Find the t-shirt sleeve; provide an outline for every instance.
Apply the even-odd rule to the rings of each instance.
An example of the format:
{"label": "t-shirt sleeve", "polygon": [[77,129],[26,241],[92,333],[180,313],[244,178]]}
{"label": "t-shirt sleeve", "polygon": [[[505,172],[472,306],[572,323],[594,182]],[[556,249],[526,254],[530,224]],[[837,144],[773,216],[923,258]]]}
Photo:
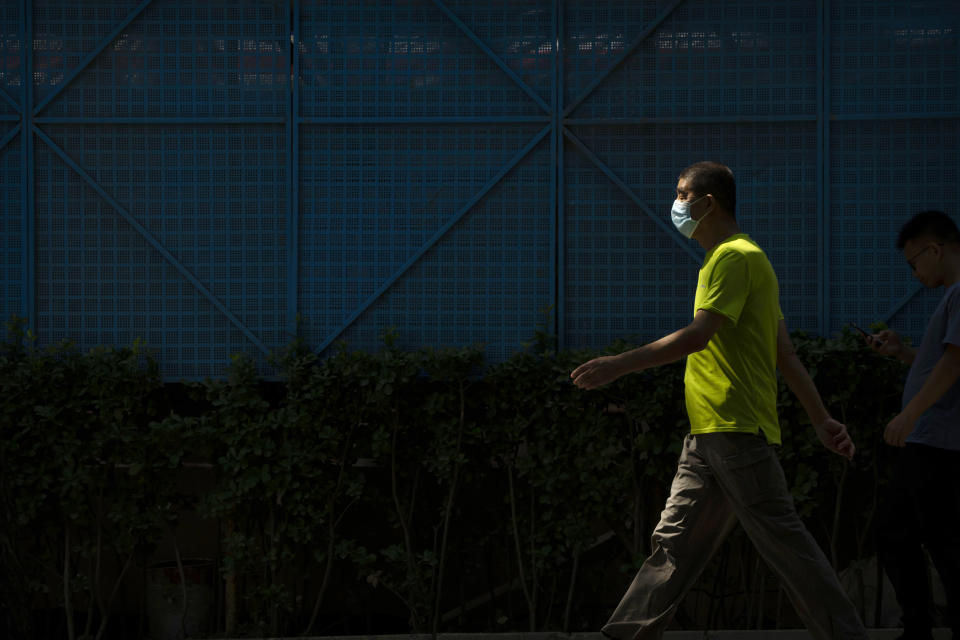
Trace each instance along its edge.
{"label": "t-shirt sleeve", "polygon": [[749,293],[749,278],[747,259],[743,254],[731,251],[719,256],[709,275],[709,279],[706,285],[707,290],[697,306],[697,310],[705,310],[723,315],[734,325],[738,323]]}
{"label": "t-shirt sleeve", "polygon": [[954,285],[947,294],[946,309],[947,316],[944,325],[945,329],[944,333],[943,344],[955,345],[960,346],[960,285]]}

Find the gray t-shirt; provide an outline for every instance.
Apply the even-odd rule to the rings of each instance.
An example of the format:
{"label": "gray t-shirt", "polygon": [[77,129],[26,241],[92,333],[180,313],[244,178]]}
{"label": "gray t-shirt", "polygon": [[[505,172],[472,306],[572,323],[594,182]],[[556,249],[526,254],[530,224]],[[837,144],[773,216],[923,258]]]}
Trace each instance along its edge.
{"label": "gray t-shirt", "polygon": [[[902,408],[906,406],[922,387],[946,349],[947,345],[960,345],[960,282],[949,287],[930,320],[907,377],[902,398]],[[951,450],[960,450],[960,379],[944,395],[918,419],[914,430],[905,441]]]}

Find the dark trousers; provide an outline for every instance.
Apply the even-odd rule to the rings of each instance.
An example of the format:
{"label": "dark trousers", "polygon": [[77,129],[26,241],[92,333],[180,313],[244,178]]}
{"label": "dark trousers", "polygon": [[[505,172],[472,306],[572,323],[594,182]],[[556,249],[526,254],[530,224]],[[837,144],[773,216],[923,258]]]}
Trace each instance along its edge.
{"label": "dark trousers", "polygon": [[932,626],[930,580],[923,548],[928,551],[945,588],[948,607],[946,623],[952,628],[954,639],[960,639],[960,451],[953,451],[916,444],[908,444],[896,452],[892,481],[882,502],[879,524],[880,559],[894,587],[898,601],[902,609],[905,638],[928,638]]}
{"label": "dark trousers", "polygon": [[682,600],[738,520],[766,562],[774,570],[811,635],[815,640],[868,640],[868,634],[825,555],[801,521],[795,509],[782,470],[773,448],[760,436],[741,433],[687,435],[670,494],[652,538],[652,555],[645,561],[602,632],[614,640],[660,640]]}

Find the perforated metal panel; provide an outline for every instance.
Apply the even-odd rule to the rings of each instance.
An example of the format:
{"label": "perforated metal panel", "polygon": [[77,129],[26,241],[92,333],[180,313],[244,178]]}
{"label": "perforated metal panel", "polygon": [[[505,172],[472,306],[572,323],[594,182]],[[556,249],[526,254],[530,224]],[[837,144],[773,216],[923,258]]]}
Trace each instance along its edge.
{"label": "perforated metal panel", "polygon": [[[746,117],[815,115],[817,107],[817,4],[813,2],[711,2],[707,0],[676,2],[647,2],[630,3],[567,3],[565,50],[568,105],[589,91],[573,118],[652,117],[670,118],[731,116]],[[627,53],[628,57],[598,86],[592,87],[608,61]]]}
{"label": "perforated metal panel", "polygon": [[830,330],[836,330],[845,322],[883,318],[918,341],[942,291],[922,291],[894,245],[895,235],[908,216],[925,209],[943,209],[960,221],[960,154],[960,88],[960,6],[952,2],[863,2],[838,3],[830,8],[830,112],[834,116],[829,128],[829,223],[830,251],[829,272]]}
{"label": "perforated metal panel", "polygon": [[[498,180],[496,174],[538,134],[529,126],[401,127],[386,125],[338,127],[321,126],[305,129],[301,141],[301,259],[299,306],[303,327],[312,344],[322,345],[344,338],[352,345],[370,346],[380,343],[383,330],[394,328],[407,346],[486,343],[491,356],[504,358],[529,335],[550,302],[551,285],[550,236],[552,225],[549,149],[541,144],[505,177]],[[470,204],[478,192],[496,183],[480,203]],[[436,234],[456,219],[455,227],[440,239]]]}
{"label": "perforated metal panel", "polygon": [[[606,338],[610,342],[623,333],[620,324],[633,322],[634,313],[621,313],[620,301],[629,300],[645,309],[642,323],[632,332],[646,340],[656,333],[675,330],[689,322],[693,312],[692,297],[702,253],[696,244],[655,225],[654,218],[665,225],[675,195],[676,175],[694,158],[710,158],[734,167],[738,182],[738,221],[765,249],[778,272],[783,310],[794,327],[817,327],[817,283],[810,270],[817,262],[816,128],[809,123],[720,124],[637,125],[620,127],[585,126],[572,128],[575,137],[597,154],[604,165],[620,177],[643,205],[624,203],[624,195],[593,163],[583,163],[582,154],[569,152],[565,195],[568,235],[568,312],[575,313],[570,306],[576,299],[580,314],[596,319],[612,314]],[[643,271],[604,268],[594,274],[593,265],[611,265],[607,247],[619,241],[621,264],[643,263]],[[576,325],[568,328],[568,339],[579,342],[595,332]],[[590,237],[600,221],[609,226],[597,239]],[[575,293],[584,281],[589,282],[590,298]]]}
{"label": "perforated metal panel", "polygon": [[396,330],[401,346],[485,344],[491,360],[505,359],[543,323],[553,299],[554,166],[546,137],[552,84],[551,2],[450,3],[345,2],[303,5],[299,27],[299,183],[300,259],[298,310],[307,340],[322,350],[343,339],[353,347],[377,347],[386,330]]}
{"label": "perforated metal panel", "polygon": [[[44,130],[50,141],[37,147],[37,328],[50,341],[72,338],[86,344],[129,344],[142,337],[163,359],[205,376],[220,370],[213,364],[236,352],[258,353],[253,342],[242,335],[241,325],[266,345],[284,344],[286,201],[285,139],[282,127],[246,128],[241,134],[229,127],[170,127],[48,125]],[[71,168],[53,149],[69,149],[79,166]],[[215,308],[214,299],[236,317],[236,323]],[[77,174],[86,167],[89,181]]]}
{"label": "perforated metal panel", "polygon": [[24,230],[22,210],[23,196],[23,164],[21,156],[21,145],[17,128],[5,121],[0,127],[1,135],[11,139],[0,152],[0,311],[5,321],[13,315],[24,316],[24,277],[25,255]]}
{"label": "perforated metal panel", "polygon": [[[468,116],[543,115],[533,100],[509,79],[490,56],[435,4],[428,0],[341,2],[303,3],[300,24],[300,112],[303,117],[354,118]],[[486,8],[479,11],[487,24],[512,25],[520,12],[514,2],[491,6],[484,4]],[[505,40],[502,35],[485,45],[513,47],[515,39]],[[535,60],[542,56],[549,60],[550,53],[537,50],[529,54]],[[527,51],[507,52],[515,60]],[[458,19],[468,19],[475,9],[471,8]],[[550,2],[539,2],[540,7],[549,7]]]}
{"label": "perforated metal panel", "polygon": [[960,4],[953,1],[717,2],[706,0],[376,0],[325,2],[258,0],[21,0],[0,7],[0,313],[26,315],[44,343],[70,338],[84,347],[144,340],[155,350],[167,379],[221,375],[232,352],[250,353],[269,376],[268,354],[298,334],[321,353],[343,339],[356,348],[377,348],[386,330],[395,330],[402,346],[485,343],[490,360],[506,359],[547,320],[565,345],[600,347],[620,338],[646,341],[688,323],[701,249],[671,228],[668,215],[678,171],[695,161],[714,158],[731,166],[738,179],[738,221],[765,248],[780,278],[783,309],[791,327],[829,335],[847,322],[886,320],[916,341],[939,294],[920,291],[893,246],[897,229],[913,212],[933,207],[958,215]]}
{"label": "perforated metal panel", "polygon": [[[567,4],[566,94],[574,108],[568,115],[568,130],[597,156],[597,162],[576,172],[609,170],[623,181],[636,204],[617,216],[667,219],[679,170],[700,159],[718,160],[733,168],[738,181],[738,221],[764,247],[779,274],[783,310],[792,327],[816,328],[819,319],[817,278],[811,276],[818,262],[818,201],[817,54],[818,15],[816,3],[780,3],[648,2],[610,8],[601,3]],[[576,293],[590,264],[608,260],[603,251],[578,233],[569,236],[568,286],[567,308],[578,317],[567,328],[568,340],[593,345],[598,331],[607,343],[622,334],[622,316],[639,319],[636,333],[643,339],[684,326],[691,316],[693,287],[702,251],[670,230],[663,231],[647,220],[642,233],[644,271],[619,272],[612,279],[605,268],[592,274],[589,299]],[[595,186],[568,178],[566,200],[589,201]],[[577,225],[584,213],[567,205],[568,228]],[[622,311],[621,299],[646,310],[640,317]],[[598,84],[595,75],[609,66],[611,60],[623,61]],[[568,162],[583,165],[575,149],[567,153]],[[605,193],[595,199],[603,206],[616,201]],[[607,190],[611,181],[600,180]],[[612,128],[606,122],[623,122]]]}
{"label": "perforated metal panel", "polygon": [[263,362],[269,350],[287,343],[289,170],[290,18],[286,3],[218,1],[184,3],[170,0],[82,3],[35,0],[32,5],[34,44],[33,156],[35,160],[35,307],[31,318],[43,342],[70,339],[85,347],[101,344],[128,345],[140,338],[153,350],[169,378],[220,375],[233,353],[246,352]]}
{"label": "perforated metal panel", "polygon": [[[289,99],[290,25],[286,3],[255,0],[184,2],[178,0],[69,2],[34,0],[34,19],[37,36],[37,66],[46,69],[37,82],[37,99],[42,103],[72,74],[78,75],[55,101],[43,109],[46,116],[67,116],[71,118],[113,118],[134,117],[187,119],[208,117],[221,118],[287,117]],[[97,55],[89,64],[81,65],[93,52]]]}
{"label": "perforated metal panel", "polygon": [[890,117],[942,115],[955,118],[960,104],[958,56],[960,49],[960,22],[956,3],[945,0],[914,0],[907,2],[892,0],[850,0],[829,4],[830,55],[830,114],[857,118],[885,116]]}

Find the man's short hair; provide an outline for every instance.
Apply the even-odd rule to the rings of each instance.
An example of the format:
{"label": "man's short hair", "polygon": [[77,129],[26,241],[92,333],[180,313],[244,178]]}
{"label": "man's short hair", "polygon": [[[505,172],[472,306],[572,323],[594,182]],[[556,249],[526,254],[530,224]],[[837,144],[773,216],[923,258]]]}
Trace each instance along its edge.
{"label": "man's short hair", "polygon": [[960,243],[960,231],[954,221],[945,212],[934,210],[928,210],[916,214],[901,227],[896,243],[897,249],[902,250],[909,241],[923,238],[951,244]]}
{"label": "man's short hair", "polygon": [[677,180],[686,180],[690,189],[694,196],[702,196],[709,193],[715,198],[730,216],[735,218],[736,198],[736,185],[732,169],[718,162],[704,161],[691,165],[682,171]]}

